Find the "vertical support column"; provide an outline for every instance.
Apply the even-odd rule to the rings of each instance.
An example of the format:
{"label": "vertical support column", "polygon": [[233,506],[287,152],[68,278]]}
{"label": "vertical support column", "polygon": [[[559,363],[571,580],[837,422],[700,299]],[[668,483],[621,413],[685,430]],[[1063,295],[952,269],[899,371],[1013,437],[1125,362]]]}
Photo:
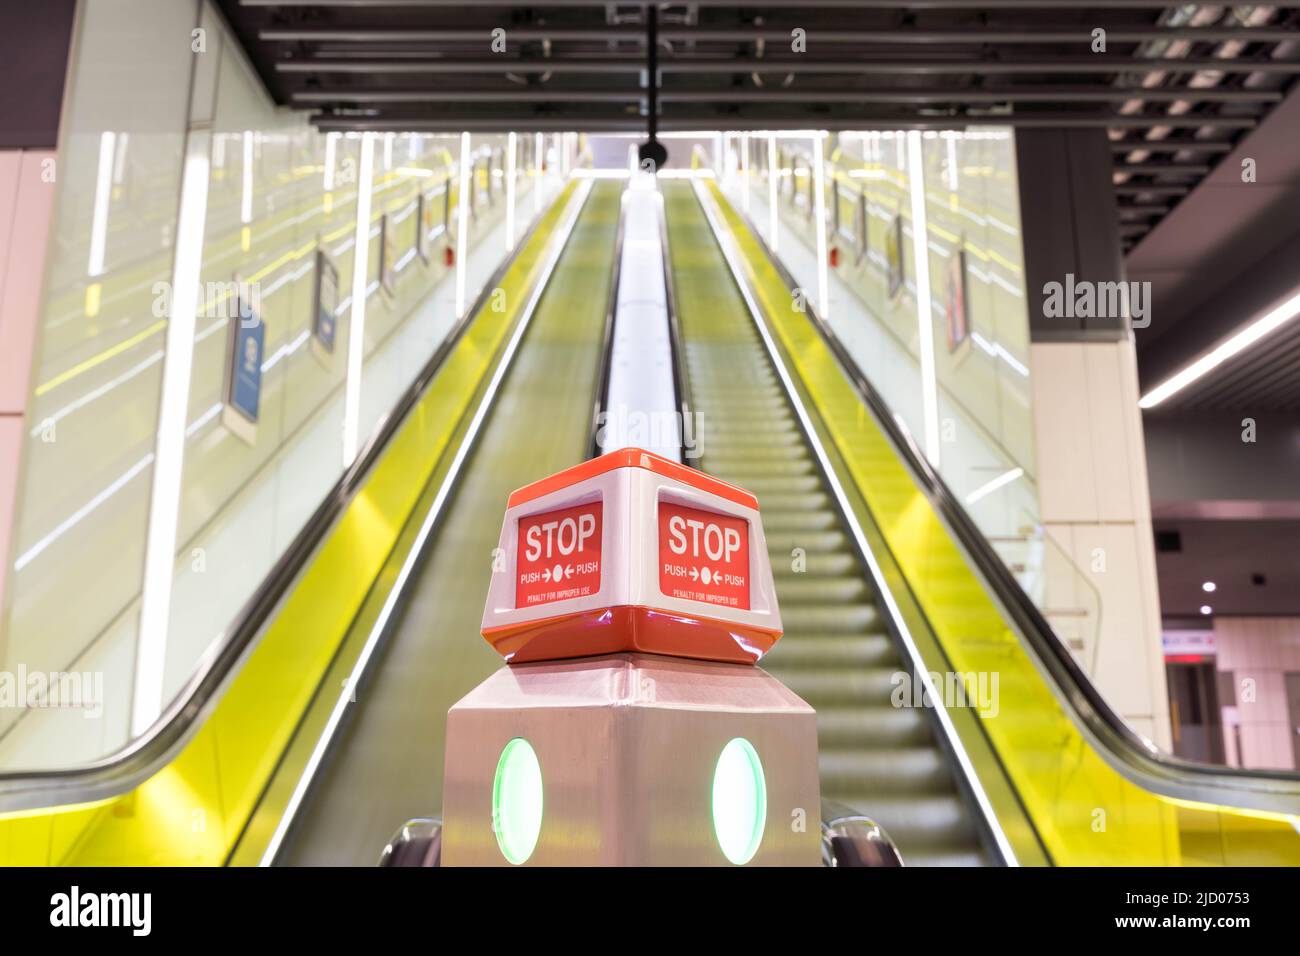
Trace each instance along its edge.
{"label": "vertical support column", "polygon": [[516,133],[510,132],[507,137],[506,164],[506,226],[505,230],[506,252],[514,250],[516,233],[515,219],[516,183],[515,185],[517,138]]}
{"label": "vertical support column", "polygon": [[1017,160],[1029,323],[1032,406],[1041,519],[1048,537],[1060,548],[1060,560],[1048,563],[1046,578],[1049,610],[1089,609],[1092,588],[1100,602],[1100,618],[1075,648],[1107,700],[1136,729],[1167,750],[1171,741],[1160,630],[1161,626],[1145,452],[1133,334],[1126,314],[1085,314],[1048,306],[1051,292],[1125,280],[1108,146],[1104,130],[1017,130]]}
{"label": "vertical support column", "polygon": [[742,206],[744,213],[748,215],[750,208],[750,190],[751,186],[750,179],[750,140],[748,131],[741,134],[741,167],[743,182],[743,193]]}
{"label": "vertical support column", "polygon": [[542,207],[542,202],[544,159],[544,135],[538,131],[535,135],[534,146],[534,181],[533,185],[534,205],[534,215],[540,215]]}
{"label": "vertical support column", "polygon": [[773,254],[778,252],[779,226],[778,199],[778,185],[781,172],[778,166],[778,156],[775,133],[769,132],[767,137],[768,155],[768,176],[769,194],[768,198],[769,216],[769,244]]}
{"label": "vertical support column", "polygon": [[829,317],[829,284],[826,228],[825,171],[823,134],[818,131],[813,133],[813,157],[814,221],[816,236],[816,252],[818,263],[818,309],[823,318]]}
{"label": "vertical support column", "polygon": [[354,254],[352,292],[349,323],[349,343],[346,378],[344,422],[343,467],[348,468],[356,458],[359,446],[359,425],[364,355],[364,334],[369,282],[369,247],[373,170],[374,134],[363,132],[360,143],[359,177],[354,240]]}
{"label": "vertical support column", "polygon": [[211,134],[209,129],[192,129],[187,138],[171,287],[171,312],[168,319],[144,570],[131,725],[133,737],[141,735],[158,717],[162,708],[166,649],[182,482],[186,420],[192,371],[209,177]]}
{"label": "vertical support column", "polygon": [[461,134],[459,173],[459,190],[456,257],[456,314],[458,318],[464,315],[466,307],[466,262],[468,254],[468,229],[472,191],[474,187],[471,162],[471,139],[468,131]]}
{"label": "vertical support column", "polygon": [[922,386],[925,450],[927,457],[937,471],[940,466],[940,443],[937,389],[933,334],[932,307],[929,265],[929,249],[923,150],[920,130],[907,132],[907,166],[912,218],[913,256],[915,267],[916,305]]}

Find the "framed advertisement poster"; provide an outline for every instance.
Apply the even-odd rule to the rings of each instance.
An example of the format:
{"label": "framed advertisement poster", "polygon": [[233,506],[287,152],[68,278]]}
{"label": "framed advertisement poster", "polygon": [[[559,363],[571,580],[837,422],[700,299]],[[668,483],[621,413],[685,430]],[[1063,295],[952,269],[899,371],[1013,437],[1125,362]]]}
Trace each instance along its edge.
{"label": "framed advertisement poster", "polygon": [[860,264],[866,256],[868,251],[868,206],[865,191],[857,193],[856,214],[855,227],[857,235],[857,254],[855,264]]}
{"label": "framed advertisement poster", "polygon": [[417,206],[414,218],[415,238],[414,246],[420,259],[427,265],[430,261],[429,244],[429,235],[432,229],[431,214],[432,204],[426,194],[422,192],[417,195]]}
{"label": "framed advertisement poster", "polygon": [[236,283],[241,290],[236,299],[236,317],[229,324],[227,363],[222,414],[223,424],[235,435],[251,445],[255,443],[260,406],[260,396],[265,338],[265,324],[243,293],[244,284]]}
{"label": "framed advertisement poster", "polygon": [[380,243],[379,276],[381,287],[389,297],[396,297],[396,251],[391,217],[387,212],[381,216],[380,231]]}
{"label": "framed advertisement poster", "polygon": [[316,281],[311,333],[311,344],[313,352],[322,360],[328,362],[335,350],[338,298],[338,271],[324,251],[318,248],[316,260]]}
{"label": "framed advertisement poster", "polygon": [[890,298],[897,297],[905,283],[905,268],[903,254],[903,219],[900,211],[895,215],[886,232],[885,239],[885,253],[887,276],[887,293]]}
{"label": "framed advertisement poster", "polygon": [[946,336],[948,349],[951,354],[969,350],[969,331],[967,265],[963,236],[959,246],[949,258],[946,282]]}

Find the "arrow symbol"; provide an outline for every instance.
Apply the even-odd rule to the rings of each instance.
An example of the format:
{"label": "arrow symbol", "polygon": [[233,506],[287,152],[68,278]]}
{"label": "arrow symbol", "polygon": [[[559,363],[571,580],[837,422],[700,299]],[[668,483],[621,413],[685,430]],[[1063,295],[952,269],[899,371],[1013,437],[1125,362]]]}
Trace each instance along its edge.
{"label": "arrow symbol", "polygon": [[549,582],[551,577],[551,573],[549,568],[543,571],[542,577],[545,582]]}
{"label": "arrow symbol", "polygon": [[573,573],[573,567],[566,564],[564,572],[564,576],[566,580],[572,577]]}
{"label": "arrow symbol", "polygon": [[698,580],[699,576],[699,571],[695,568],[691,568],[690,575],[693,581]]}

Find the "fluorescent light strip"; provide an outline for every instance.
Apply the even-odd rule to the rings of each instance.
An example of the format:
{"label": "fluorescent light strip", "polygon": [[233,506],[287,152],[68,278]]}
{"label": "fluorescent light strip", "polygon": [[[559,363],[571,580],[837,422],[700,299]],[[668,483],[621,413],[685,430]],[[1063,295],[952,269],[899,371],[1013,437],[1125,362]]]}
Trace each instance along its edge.
{"label": "fluorescent light strip", "polygon": [[990,481],[971,492],[964,501],[968,505],[973,504],[1002,487],[1020,478],[1024,473],[1023,468],[1016,467]]}
{"label": "fluorescent light strip", "polygon": [[536,283],[519,323],[508,344],[445,477],[376,619],[349,676],[336,701],[330,716],[259,862],[260,867],[272,865],[352,700],[353,690],[359,684],[395,610],[397,602],[424,550],[426,542],[457,482],[459,473],[475,444],[477,435],[494,403],[495,395],[511,365],[512,360],[590,192],[593,183],[586,181],[580,186],[559,233],[559,239],[550,251],[542,274],[545,278]]}
{"label": "fluorescent light strip", "polygon": [[112,187],[113,162],[115,149],[115,134],[109,130],[101,134],[100,148],[92,220],[92,227],[88,266],[88,275],[95,278],[104,272],[107,226]]}
{"label": "fluorescent light strip", "polygon": [[779,227],[778,199],[777,150],[775,134],[768,134],[768,150],[769,214],[769,233],[768,240],[771,251],[775,255],[778,249]]}
{"label": "fluorescent light strip", "polygon": [[327,193],[334,188],[334,175],[335,159],[338,133],[327,133],[325,139],[323,188]]}
{"label": "fluorescent light strip", "polygon": [[466,271],[467,267],[469,204],[472,185],[471,178],[471,141],[469,132],[463,132],[461,136],[460,151],[458,219],[456,258],[455,314],[458,319],[466,313]]}
{"label": "fluorescent light strip", "polygon": [[369,264],[369,247],[372,179],[373,173],[374,133],[362,133],[354,248],[352,308],[349,326],[349,344],[346,378],[343,447],[342,452],[344,470],[351,465],[358,452],[362,376],[363,372],[364,330],[367,297],[366,292]]}
{"label": "fluorescent light strip", "polygon": [[515,181],[517,138],[516,133],[510,132],[507,137],[506,180],[506,207],[505,246],[507,254],[514,249],[515,243]]}
{"label": "fluorescent light strip", "polygon": [[829,290],[828,257],[826,241],[826,216],[823,141],[821,133],[814,133],[813,138],[813,174],[815,197],[814,203],[816,240],[816,254],[818,266],[818,308],[823,319],[829,318]]}
{"label": "fluorescent light strip", "polygon": [[142,592],[131,723],[132,737],[141,736],[161,713],[168,632],[184,454],[187,410],[192,373],[200,275],[209,178],[210,132],[191,131],[187,145],[177,226],[177,239],[172,279],[171,315],[168,320]]}
{"label": "fluorescent light strip", "polygon": [[937,471],[940,464],[940,449],[937,390],[934,348],[928,248],[928,229],[925,204],[923,153],[920,131],[912,130],[907,135],[907,164],[912,217],[913,256],[915,267],[915,294],[922,379],[923,416],[925,432],[925,453]]}
{"label": "fluorescent light strip", "polygon": [[540,132],[535,134],[534,149],[534,181],[533,185],[534,201],[534,216],[540,215],[542,206],[542,189],[544,154],[544,136]]}
{"label": "fluorescent light strip", "polygon": [[1300,312],[1300,293],[1297,293],[1256,320],[1251,322],[1212,350],[1160,384],[1141,398],[1139,404],[1144,410],[1155,407],[1296,317]]}
{"label": "fluorescent light strip", "polygon": [[253,149],[253,132],[245,130],[243,134],[243,153],[241,215],[241,222],[247,224],[251,222],[252,218],[253,183],[252,179]]}
{"label": "fluorescent light strip", "polygon": [[[920,676],[921,682],[975,800],[1007,865],[1018,866],[1018,861],[965,750],[943,702],[944,698],[930,677],[928,667],[918,651],[905,619],[889,588],[880,566],[859,524],[851,519],[845,522],[854,537],[858,550],[867,564],[877,590],[907,649],[915,674]],[[762,317],[762,312],[754,299],[737,261],[738,255],[715,215],[701,184],[693,183],[697,196],[737,287],[745,301],[771,361],[783,383],[788,398],[798,417],[805,436],[816,455],[842,514],[848,519],[853,513],[846,494],[836,475],[799,394]]]}

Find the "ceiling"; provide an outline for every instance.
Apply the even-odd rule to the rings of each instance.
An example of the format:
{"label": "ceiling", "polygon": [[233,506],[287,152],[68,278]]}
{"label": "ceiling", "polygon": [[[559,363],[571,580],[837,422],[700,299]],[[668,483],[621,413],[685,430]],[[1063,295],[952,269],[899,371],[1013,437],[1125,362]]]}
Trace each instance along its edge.
{"label": "ceiling", "polygon": [[[1127,250],[1148,234],[1278,102],[1299,72],[1300,5],[1169,4],[1116,0],[1079,4],[1058,0],[840,0],[805,3],[778,0],[642,5],[573,0],[532,5],[453,0],[218,0],[277,103],[308,110],[321,130],[646,130],[652,98],[659,130],[948,127],[986,124],[1105,127],[1113,142],[1121,234]],[[659,84],[649,89],[646,66],[653,48]],[[1105,52],[1093,52],[1097,29],[1105,30]]]}

